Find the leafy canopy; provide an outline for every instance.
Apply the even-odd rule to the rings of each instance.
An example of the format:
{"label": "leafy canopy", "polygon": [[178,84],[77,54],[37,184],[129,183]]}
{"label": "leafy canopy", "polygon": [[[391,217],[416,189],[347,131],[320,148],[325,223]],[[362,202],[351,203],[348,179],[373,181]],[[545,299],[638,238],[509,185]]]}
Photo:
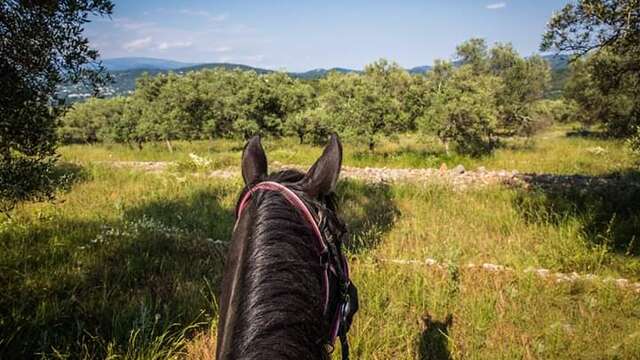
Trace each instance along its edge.
{"label": "leafy canopy", "polygon": [[0,211],[7,213],[17,202],[29,200],[50,198],[55,190],[54,174],[56,135],[55,91],[57,85],[63,82],[75,82],[84,81],[97,87],[107,79],[102,67],[95,63],[98,53],[89,47],[88,41],[83,34],[83,25],[89,21],[89,16],[102,16],[111,14],[114,5],[109,0],[85,0],[29,1],[5,0],[0,3],[0,84],[0,143]]}

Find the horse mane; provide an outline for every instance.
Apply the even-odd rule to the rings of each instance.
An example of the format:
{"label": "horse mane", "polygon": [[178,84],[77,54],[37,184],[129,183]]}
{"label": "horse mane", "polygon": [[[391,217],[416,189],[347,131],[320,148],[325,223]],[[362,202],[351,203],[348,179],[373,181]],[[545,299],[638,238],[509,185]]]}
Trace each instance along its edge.
{"label": "horse mane", "polygon": [[[252,197],[244,216],[249,217],[244,234],[243,245],[242,268],[237,296],[234,333],[224,335],[232,337],[230,352],[245,359],[326,359],[323,340],[329,326],[323,316],[321,267],[316,248],[316,239],[310,227],[295,208],[290,205],[280,193],[271,191],[257,191]],[[265,180],[289,184],[298,183],[305,175],[295,170],[286,170],[269,175]],[[328,197],[327,202],[333,207],[335,203]],[[289,186],[296,191],[296,186]],[[243,192],[248,191],[249,185]]]}

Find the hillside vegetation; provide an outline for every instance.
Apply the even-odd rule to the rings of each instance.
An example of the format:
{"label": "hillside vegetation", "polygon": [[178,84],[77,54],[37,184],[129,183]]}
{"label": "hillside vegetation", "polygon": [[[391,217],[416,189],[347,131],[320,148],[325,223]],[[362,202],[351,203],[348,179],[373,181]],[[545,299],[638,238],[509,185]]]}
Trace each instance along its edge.
{"label": "hillside vegetation", "polygon": [[428,74],[412,75],[398,66],[383,59],[368,65],[362,73],[348,73],[334,72],[319,81],[305,82],[283,73],[260,74],[248,71],[216,69],[138,78],[134,95],[107,99],[94,99],[74,105],[63,117],[59,135],[64,143],[124,143],[141,149],[149,142],[164,141],[170,151],[174,141],[228,138],[247,138],[255,133],[278,138],[288,135],[297,137],[301,143],[321,144],[329,133],[337,132],[345,139],[366,143],[371,151],[384,136],[412,131],[439,138],[448,150],[477,156],[491,152],[499,143],[501,138],[515,134],[529,136],[556,120],[565,119],[570,114],[563,102],[542,100],[551,80],[549,64],[540,57],[522,58],[510,44],[497,44],[489,49],[483,39],[472,39],[457,47],[456,64],[438,61]]}

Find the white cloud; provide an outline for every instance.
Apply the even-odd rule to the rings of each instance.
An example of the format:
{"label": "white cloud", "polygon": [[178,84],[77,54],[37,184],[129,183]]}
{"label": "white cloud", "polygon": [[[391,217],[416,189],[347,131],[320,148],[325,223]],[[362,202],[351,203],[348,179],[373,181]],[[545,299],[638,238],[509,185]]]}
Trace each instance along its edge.
{"label": "white cloud", "polygon": [[157,47],[158,50],[165,50],[177,48],[185,48],[190,47],[194,44],[193,43],[192,41],[186,41],[168,42],[164,41],[164,42],[159,43]]}
{"label": "white cloud", "polygon": [[204,17],[211,21],[217,22],[221,22],[227,19],[228,18],[228,14],[227,13],[217,14],[212,14],[208,11],[200,10],[183,9],[179,11],[182,14],[192,16],[197,16]]}
{"label": "white cloud", "polygon": [[152,43],[152,38],[153,37],[149,36],[147,37],[138,39],[128,42],[123,45],[123,48],[128,51],[132,51],[145,49],[149,47]]}
{"label": "white cloud", "polygon": [[486,4],[486,9],[493,10],[501,9],[506,7],[506,3],[504,2],[500,2],[498,3],[494,3],[487,5]]}

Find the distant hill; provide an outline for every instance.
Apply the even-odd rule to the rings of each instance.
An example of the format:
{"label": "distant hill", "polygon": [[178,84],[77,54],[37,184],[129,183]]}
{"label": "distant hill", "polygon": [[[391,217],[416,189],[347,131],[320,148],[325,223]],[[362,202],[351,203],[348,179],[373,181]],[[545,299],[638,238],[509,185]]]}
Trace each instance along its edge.
{"label": "distant hill", "polygon": [[551,69],[551,82],[550,87],[547,91],[545,95],[548,98],[557,98],[561,96],[563,92],[564,86],[566,82],[569,75],[569,65],[570,57],[567,55],[544,55],[543,58],[550,63]]}
{"label": "distant hill", "polygon": [[421,65],[423,66],[418,66],[408,69],[407,71],[412,74],[423,74],[430,71],[432,68],[432,66],[428,65]]}
{"label": "distant hill", "polygon": [[[236,69],[244,71],[254,71],[259,74],[267,74],[275,71],[271,70],[246,65],[230,63],[207,63],[197,64],[161,59],[138,57],[106,59],[102,62],[113,76],[114,82],[102,92],[104,96],[125,95],[132,93],[135,88],[136,79],[144,73],[148,73],[151,76],[172,71],[179,74],[206,69],[222,68],[231,70]],[[568,73],[569,56],[563,55],[546,55],[542,57],[551,64],[552,72],[552,85],[547,94],[548,97],[558,97],[562,92]],[[337,67],[328,69],[320,68],[302,72],[289,72],[290,76],[305,80],[316,80],[324,77],[331,72],[348,73],[360,73],[361,70]],[[81,100],[90,96],[89,90],[81,85],[60,86],[59,95],[71,101]],[[429,65],[421,65],[406,70],[412,74],[424,74],[433,68]],[[455,61],[454,65],[458,65]]]}
{"label": "distant hill", "polygon": [[258,68],[246,65],[230,63],[204,63],[202,64],[198,64],[178,69],[180,73],[185,73],[191,71],[197,71],[207,69],[212,69],[221,68],[231,70],[254,71],[259,74],[267,74],[273,72],[273,70]]}
{"label": "distant hill", "polygon": [[311,70],[304,72],[296,72],[288,73],[293,77],[309,80],[319,79],[324,77],[328,74],[332,72],[345,73],[359,73],[362,71],[352,69],[335,67],[337,68],[332,68],[328,69],[320,68]]}
{"label": "distant hill", "polygon": [[[266,74],[274,71],[240,64],[222,63],[191,64],[159,59],[150,59],[158,61],[154,63],[155,67],[137,68],[135,64],[142,64],[142,62],[131,62],[127,64],[135,68],[124,70],[114,70],[108,64],[115,64],[115,67],[121,66],[125,66],[126,61],[118,62],[122,59],[108,59],[103,61],[112,76],[113,82],[102,90],[102,95],[107,97],[131,94],[135,88],[136,79],[145,73],[151,76],[173,72],[179,74],[206,69],[222,68],[230,70],[237,69],[244,71],[254,71],[260,74]],[[58,95],[70,102],[82,100],[91,96],[90,90],[82,84],[76,85],[65,85],[60,87],[58,91]],[[174,68],[158,68],[161,66],[171,66],[178,66]],[[144,59],[148,60],[151,58],[123,58],[128,60],[133,59]]]}
{"label": "distant hill", "polygon": [[549,62],[553,70],[557,70],[564,69],[568,68],[570,57],[569,55],[565,55],[559,54],[561,55],[546,55],[542,56],[542,58]]}
{"label": "distant hill", "polygon": [[172,70],[197,65],[194,63],[188,63],[156,58],[138,57],[125,57],[121,58],[114,58],[102,60],[103,65],[110,71],[122,71],[142,69],[155,70]]}

